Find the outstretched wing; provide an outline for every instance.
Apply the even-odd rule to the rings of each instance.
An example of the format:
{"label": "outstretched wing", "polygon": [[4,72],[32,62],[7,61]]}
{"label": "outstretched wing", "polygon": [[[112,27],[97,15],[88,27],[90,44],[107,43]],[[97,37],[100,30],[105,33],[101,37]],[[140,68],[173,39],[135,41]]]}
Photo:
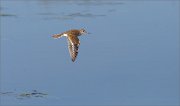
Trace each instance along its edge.
{"label": "outstretched wing", "polygon": [[74,62],[78,54],[78,50],[80,43],[80,42],[77,36],[72,35],[68,35],[67,39],[68,37],[68,47],[71,58],[73,62]]}

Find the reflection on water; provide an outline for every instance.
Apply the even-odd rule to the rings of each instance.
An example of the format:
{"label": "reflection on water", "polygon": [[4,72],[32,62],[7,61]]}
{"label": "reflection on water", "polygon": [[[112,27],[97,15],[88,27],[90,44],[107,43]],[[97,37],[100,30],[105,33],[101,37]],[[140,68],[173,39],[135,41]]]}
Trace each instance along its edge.
{"label": "reflection on water", "polygon": [[97,14],[85,13],[81,13],[77,12],[79,13],[72,13],[65,15],[66,14],[57,15],[59,14],[47,13],[39,13],[39,15],[43,15],[45,17],[42,19],[53,19],[66,20],[66,19],[70,20],[78,18],[94,18],[98,17],[107,16],[102,14]]}
{"label": "reflection on water", "polygon": [[[53,19],[64,20],[68,19],[69,20],[79,18],[77,17],[84,18],[92,18],[105,16],[109,13],[107,12],[115,12],[116,10],[110,5],[118,5],[125,4],[118,0],[113,1],[103,0],[75,0],[77,1],[71,0],[62,0],[58,1],[58,0],[53,1],[49,0],[37,0],[39,1],[38,4],[39,4],[45,7],[45,8],[49,8],[53,6],[54,5],[56,5],[60,7],[64,5],[74,5],[85,6],[90,6],[90,9],[84,8],[81,10],[78,11],[80,12],[74,11],[74,13],[71,9],[72,12],[65,12],[64,9],[62,9],[54,11],[39,13],[37,14],[43,16],[42,18],[45,19]],[[105,5],[109,5],[110,8],[104,8],[105,13],[104,14],[100,13],[93,13],[95,12],[90,10],[93,10],[94,6],[107,6]],[[16,14],[0,13],[0,16],[17,16]],[[3,8],[5,7],[0,7],[5,9],[2,10],[6,10],[10,7]],[[20,16],[24,14],[19,14]]]}
{"label": "reflection on water", "polygon": [[106,15],[97,15],[89,13],[84,14],[80,13],[73,13],[66,16],[73,17],[93,17],[104,16]]}
{"label": "reflection on water", "polygon": [[13,94],[13,92],[0,92],[0,95],[9,95]]}
{"label": "reflection on water", "polygon": [[27,92],[19,94],[19,98],[18,96],[17,99],[21,99],[33,97],[42,97],[40,98],[47,96],[45,95],[49,95],[48,94],[40,92],[36,90],[34,90],[30,92]]}
{"label": "reflection on water", "polygon": [[[40,1],[42,2],[41,4],[45,6],[49,5],[53,5],[53,3],[59,4],[59,6],[66,5],[73,5],[75,4],[81,6],[90,6],[90,9],[86,10],[86,8],[85,8],[82,10],[79,10],[79,12],[75,11],[72,13],[67,12],[67,13],[63,11],[60,10],[55,13],[55,11],[52,13],[46,12],[48,13],[40,13],[38,14],[44,16],[43,19],[52,19],[67,20],[65,19],[70,20],[78,18],[93,18],[100,17],[108,15],[107,11],[108,12],[114,12],[117,10],[112,8],[114,7],[106,8],[105,9],[106,12],[103,14],[101,13],[97,14],[99,13],[94,13],[94,11],[91,11],[91,8],[94,8],[94,6],[112,5],[118,5],[123,4],[122,2],[117,0],[118,1],[112,1],[114,2],[110,1],[102,0],[103,1],[95,0],[79,0],[75,1],[73,0],[69,0],[65,1],[67,0],[58,1],[54,2],[55,1],[50,1],[46,0],[48,1]],[[85,12],[84,10],[85,9]]]}
{"label": "reflection on water", "polygon": [[[84,2],[77,3],[78,5],[89,5],[89,6],[92,5],[92,6],[102,6],[102,5],[120,5],[125,3],[122,3],[122,1],[114,1],[112,2],[112,1],[108,1],[108,0],[102,0],[101,2],[100,0],[92,0],[92,2],[88,2],[88,1],[87,2],[84,0]],[[91,1],[91,0],[90,0]]]}
{"label": "reflection on water", "polygon": [[32,91],[17,93],[15,91],[13,92],[0,92],[0,96],[12,96],[18,99],[22,99],[33,98],[40,98],[47,97],[48,94],[47,93],[43,93],[36,90],[33,90]]}
{"label": "reflection on water", "polygon": [[17,15],[13,14],[4,13],[0,13],[0,18],[1,16],[4,17],[15,17]]}
{"label": "reflection on water", "polygon": [[78,5],[91,6],[95,6],[110,5],[118,5],[125,4],[120,0],[112,0],[114,1],[106,0],[58,0],[60,1],[56,0],[51,0],[53,1],[49,0],[39,0],[42,5],[49,5],[50,4],[51,5],[56,3],[63,4],[74,4]]}

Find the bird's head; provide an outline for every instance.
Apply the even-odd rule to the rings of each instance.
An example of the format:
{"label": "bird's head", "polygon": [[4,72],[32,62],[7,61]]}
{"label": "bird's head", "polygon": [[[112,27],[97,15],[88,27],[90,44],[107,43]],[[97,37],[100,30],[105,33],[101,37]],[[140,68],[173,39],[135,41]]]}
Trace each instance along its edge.
{"label": "bird's head", "polygon": [[88,32],[84,29],[82,29],[84,28],[80,29],[81,36],[83,34],[88,34]]}

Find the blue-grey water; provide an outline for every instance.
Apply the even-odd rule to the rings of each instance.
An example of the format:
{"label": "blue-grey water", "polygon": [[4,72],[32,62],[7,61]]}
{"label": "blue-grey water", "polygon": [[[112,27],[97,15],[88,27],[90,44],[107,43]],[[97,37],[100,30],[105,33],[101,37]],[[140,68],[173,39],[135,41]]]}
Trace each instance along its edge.
{"label": "blue-grey water", "polygon": [[[51,0],[31,0],[27,1],[23,0],[1,0],[0,12],[1,56],[0,87],[1,93],[0,106],[11,105],[32,105],[92,105],[140,105],[144,106],[149,105],[157,105],[180,106],[180,76],[179,72],[180,68],[179,52],[180,18],[179,11],[180,3],[178,0],[147,0],[130,1],[120,0]],[[84,28],[92,34],[80,36],[81,43],[78,56],[75,62],[71,61],[68,51],[66,38],[57,39],[53,39],[51,35],[75,28],[75,29]],[[34,92],[38,92],[36,96]]]}

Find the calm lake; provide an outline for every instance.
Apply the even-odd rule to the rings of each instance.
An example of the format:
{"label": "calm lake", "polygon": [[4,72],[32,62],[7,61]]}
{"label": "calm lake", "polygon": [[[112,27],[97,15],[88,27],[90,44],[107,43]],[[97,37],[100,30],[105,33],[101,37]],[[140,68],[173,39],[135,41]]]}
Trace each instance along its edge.
{"label": "calm lake", "polygon": [[[1,56],[0,73],[0,106],[12,105],[11,106],[27,105],[31,106],[44,105],[50,106],[55,105],[125,105],[134,106],[140,105],[144,106],[157,105],[180,106],[180,57],[179,44],[180,26],[180,1],[176,0],[138,0],[136,1],[130,0],[45,0],[0,0],[0,13]],[[71,61],[68,50],[67,42],[65,37],[58,39],[53,39],[52,35],[66,31],[70,29],[79,29],[84,28],[91,33],[84,36],[79,37],[81,43],[78,56],[75,62]]]}

